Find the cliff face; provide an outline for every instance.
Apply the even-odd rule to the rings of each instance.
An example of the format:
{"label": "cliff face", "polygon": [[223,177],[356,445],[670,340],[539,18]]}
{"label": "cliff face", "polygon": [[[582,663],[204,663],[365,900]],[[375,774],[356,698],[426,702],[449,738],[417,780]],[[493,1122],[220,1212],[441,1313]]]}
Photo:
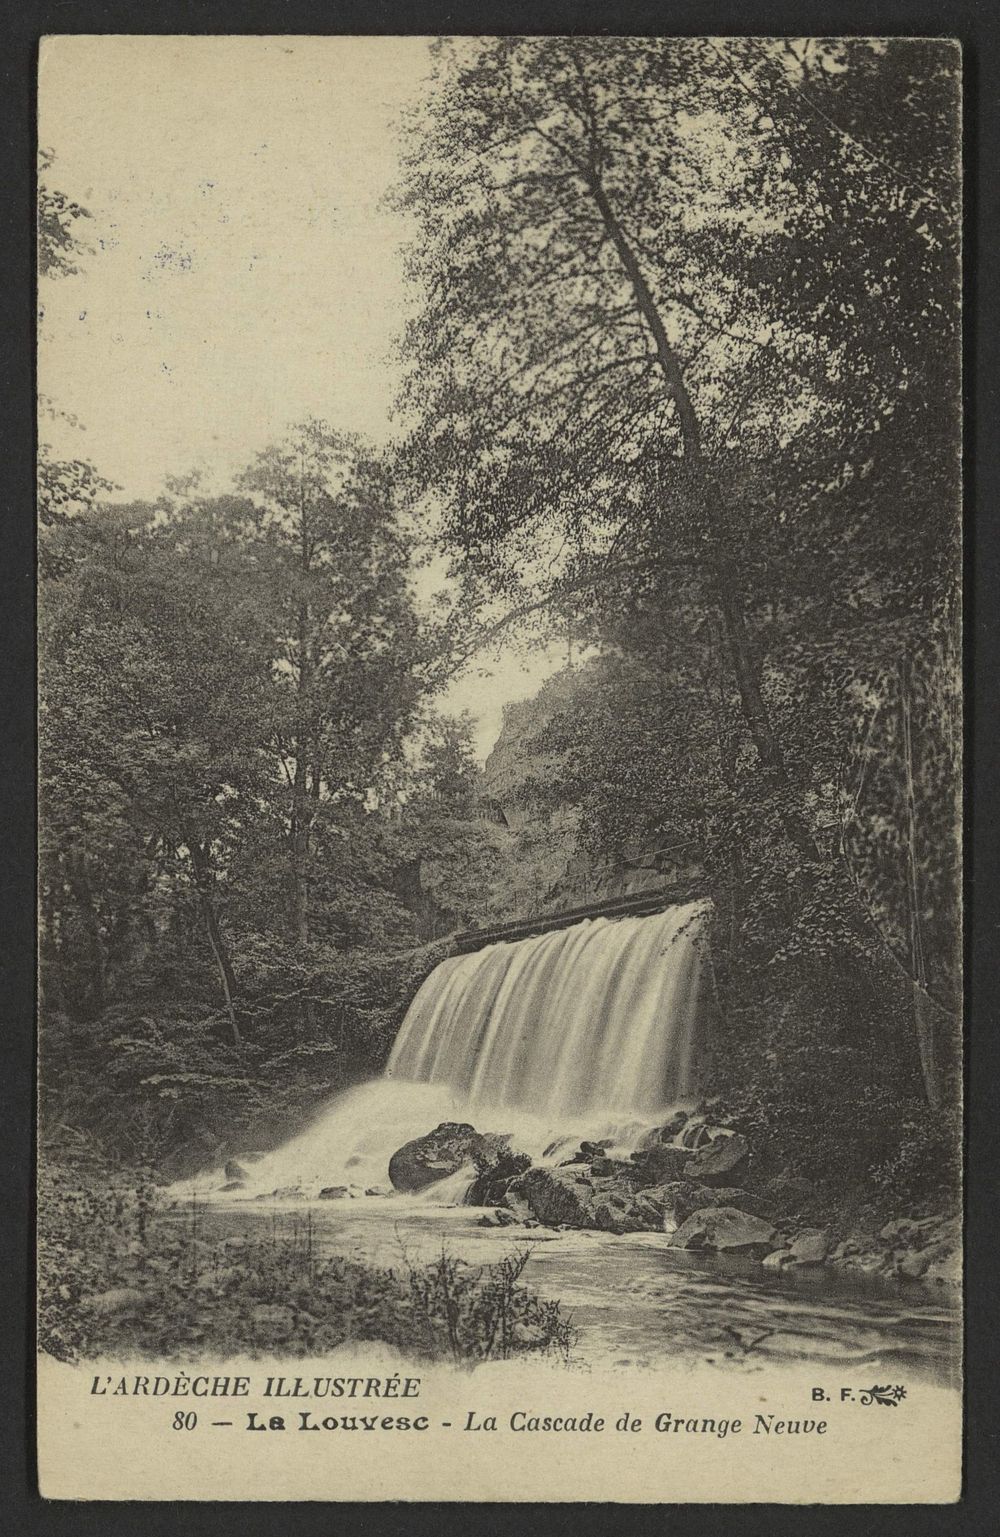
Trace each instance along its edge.
{"label": "cliff face", "polygon": [[491,917],[513,918],[580,905],[587,902],[644,891],[698,874],[689,864],[677,864],[668,851],[629,845],[613,856],[598,857],[586,848],[581,837],[581,808],[559,788],[573,781],[574,749],[560,725],[560,717],[585,696],[599,662],[557,673],[533,698],[506,706],[501,732],[483,770],[482,800],[510,829],[510,855],[491,901]]}

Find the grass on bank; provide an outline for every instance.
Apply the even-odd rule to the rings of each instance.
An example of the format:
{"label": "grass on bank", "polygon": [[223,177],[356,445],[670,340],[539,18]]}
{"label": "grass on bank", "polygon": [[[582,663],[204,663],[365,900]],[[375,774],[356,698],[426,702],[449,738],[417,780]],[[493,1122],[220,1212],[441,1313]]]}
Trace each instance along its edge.
{"label": "grass on bank", "polygon": [[169,1210],[154,1184],[143,1179],[117,1184],[55,1172],[40,1187],[38,1237],[38,1347],[60,1360],[138,1355],[162,1360],[273,1354],[290,1357],[321,1355],[346,1342],[382,1341],[417,1359],[466,1363],[539,1354],[569,1361],[577,1330],[558,1302],[541,1299],[520,1282],[530,1252],[515,1252],[487,1267],[473,1267],[445,1252],[431,1264],[383,1268],[317,1252],[311,1218],[296,1219],[290,1234],[274,1232],[214,1240],[204,1237],[203,1206]]}

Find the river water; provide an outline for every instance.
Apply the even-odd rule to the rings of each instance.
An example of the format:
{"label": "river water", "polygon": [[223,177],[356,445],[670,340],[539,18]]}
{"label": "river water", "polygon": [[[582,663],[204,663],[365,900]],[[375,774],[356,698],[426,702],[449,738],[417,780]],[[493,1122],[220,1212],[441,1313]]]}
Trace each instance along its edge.
{"label": "river water", "polygon": [[579,1331],[578,1357],[589,1368],[653,1369],[700,1363],[753,1370],[773,1364],[808,1363],[857,1376],[904,1382],[912,1377],[958,1386],[961,1318],[952,1295],[937,1295],[917,1284],[850,1279],[817,1267],[775,1276],[753,1263],[671,1249],[662,1233],[612,1235],[594,1232],[482,1227],[480,1210],[397,1196],[324,1201],[217,1200],[198,1207],[198,1231],[207,1239],[268,1233],[301,1237],[309,1224],[316,1253],[336,1254],[388,1267],[432,1262],[443,1250],[476,1266],[490,1264],[515,1251],[531,1249],[522,1281],[544,1297],[560,1301]]}

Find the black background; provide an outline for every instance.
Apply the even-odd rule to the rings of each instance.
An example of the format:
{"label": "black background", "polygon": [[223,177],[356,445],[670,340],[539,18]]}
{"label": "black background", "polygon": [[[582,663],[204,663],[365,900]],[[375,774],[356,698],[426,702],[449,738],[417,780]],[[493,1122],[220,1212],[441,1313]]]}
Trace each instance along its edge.
{"label": "black background", "polygon": [[[0,1315],[5,1337],[0,1363],[0,1532],[72,1534],[306,1533],[545,1533],[727,1533],[987,1533],[1000,1524],[1000,1436],[998,1314],[1000,1139],[998,972],[1000,968],[1000,880],[997,865],[1000,553],[998,534],[998,259],[1000,240],[1000,30],[996,0],[869,0],[853,3],[664,0],[659,4],[568,4],[324,3],[320,0],[119,0],[115,3],[56,0],[35,4],[6,0],[0,55],[0,142],[4,195],[0,239],[0,466],[3,545],[0,554],[0,666],[5,674],[0,717],[0,1136],[3,1229],[0,1233]],[[35,904],[34,399],[34,240],[35,70],[39,37],[59,33],[418,34],[574,33],[664,35],[916,35],[957,37],[964,47],[966,190],[965,273],[966,339],[966,929],[968,1028],[966,1469],[963,1501],[955,1506],[822,1506],[727,1505],[724,1481],[713,1506],[409,1505],[45,1502],[38,1496],[34,1462],[33,1193]],[[510,1490],[517,1495],[517,1471],[510,1466]]]}

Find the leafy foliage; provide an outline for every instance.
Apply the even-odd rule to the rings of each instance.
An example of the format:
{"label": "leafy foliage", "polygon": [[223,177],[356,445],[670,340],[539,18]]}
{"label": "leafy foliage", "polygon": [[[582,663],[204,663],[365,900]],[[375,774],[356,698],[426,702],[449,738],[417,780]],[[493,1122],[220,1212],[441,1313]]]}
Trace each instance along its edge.
{"label": "leafy foliage", "polygon": [[77,273],[76,258],[87,250],[80,237],[78,226],[81,220],[92,217],[88,210],[51,184],[51,169],[54,157],[51,151],[43,150],[39,156],[37,231],[38,264],[40,275],[44,277],[68,276]]}
{"label": "leafy foliage", "polygon": [[469,1267],[444,1252],[432,1265],[384,1269],[320,1252],[310,1223],[293,1218],[287,1231],[260,1229],[213,1242],[199,1226],[197,1207],[170,1209],[149,1182],[94,1185],[66,1172],[48,1174],[41,1210],[39,1328],[40,1347],[60,1359],[137,1355],[163,1360],[250,1355],[319,1356],[346,1342],[379,1341],[405,1350],[409,1358],[473,1363],[548,1353],[567,1360],[576,1337],[572,1323],[557,1303],[540,1299],[519,1282],[529,1253],[512,1254],[485,1268]]}

